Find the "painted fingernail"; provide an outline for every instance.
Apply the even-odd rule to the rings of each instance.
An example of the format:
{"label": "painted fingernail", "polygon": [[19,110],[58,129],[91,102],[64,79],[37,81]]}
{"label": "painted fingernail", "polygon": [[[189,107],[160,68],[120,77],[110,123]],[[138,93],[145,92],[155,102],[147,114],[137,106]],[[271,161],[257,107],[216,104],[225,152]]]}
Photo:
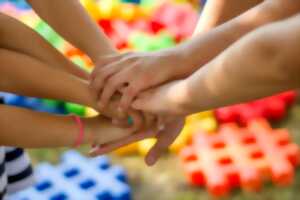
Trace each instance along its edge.
{"label": "painted fingernail", "polygon": [[132,117],[128,117],[127,121],[128,125],[133,125],[133,121]]}

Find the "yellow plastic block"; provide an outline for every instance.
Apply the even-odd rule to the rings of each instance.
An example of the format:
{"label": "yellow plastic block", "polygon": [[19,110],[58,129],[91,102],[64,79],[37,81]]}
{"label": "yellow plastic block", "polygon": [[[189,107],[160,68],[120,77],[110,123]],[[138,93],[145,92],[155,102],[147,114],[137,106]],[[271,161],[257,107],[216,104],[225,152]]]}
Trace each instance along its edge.
{"label": "yellow plastic block", "polygon": [[99,8],[95,0],[80,0],[80,1],[85,8],[91,16],[93,19],[98,20],[101,18],[101,13]]}
{"label": "yellow plastic block", "polygon": [[138,150],[139,154],[145,156],[153,146],[155,144],[156,140],[157,139],[145,139],[145,140],[138,142]]}
{"label": "yellow plastic block", "polygon": [[120,8],[120,4],[119,0],[100,0],[102,1],[98,1],[98,7],[100,11],[100,19],[113,19],[118,17]]}
{"label": "yellow plastic block", "polygon": [[120,148],[115,151],[116,154],[121,156],[126,155],[136,154],[137,152],[138,147],[138,143],[135,143],[128,145],[124,147]]}
{"label": "yellow plastic block", "polygon": [[122,4],[121,8],[119,10],[118,14],[119,14],[118,18],[119,18],[126,21],[131,21],[138,18],[139,16],[139,10],[137,6],[132,4]]}
{"label": "yellow plastic block", "polygon": [[99,113],[95,110],[92,108],[86,108],[86,114],[85,112],[86,117],[93,117],[98,115]]}
{"label": "yellow plastic block", "polygon": [[208,112],[197,113],[186,118],[186,122],[184,127],[182,131],[178,137],[175,141],[171,146],[170,148],[171,152],[178,153],[189,141],[194,133],[196,133],[199,131],[204,131],[210,133],[216,130],[217,128],[217,122],[215,118],[214,117],[212,112],[208,111]]}

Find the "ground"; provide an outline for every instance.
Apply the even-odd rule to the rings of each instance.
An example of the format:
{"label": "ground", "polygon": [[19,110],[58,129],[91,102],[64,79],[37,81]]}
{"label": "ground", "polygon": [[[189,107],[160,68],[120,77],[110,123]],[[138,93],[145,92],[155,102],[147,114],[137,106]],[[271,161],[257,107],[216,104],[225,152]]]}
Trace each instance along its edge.
{"label": "ground", "polygon": [[[124,166],[127,170],[129,175],[130,183],[133,189],[134,196],[134,200],[200,200],[211,200],[215,199],[208,195],[204,189],[190,187],[187,183],[177,157],[170,155],[166,156],[155,166],[150,168],[145,165],[142,158],[137,156],[123,157],[119,157],[113,156],[113,162]],[[266,184],[263,190],[258,193],[245,193],[239,190],[234,191],[232,195],[224,200],[294,200],[300,199],[300,170],[298,170],[295,178],[295,182],[291,187],[281,188],[275,186],[270,183]],[[273,124],[274,127],[284,127],[290,130],[296,143],[300,144],[300,104],[292,108],[289,112],[287,119],[280,123]],[[49,150],[45,149],[46,150],[29,150],[34,163],[44,161],[57,162],[59,155],[64,149]]]}

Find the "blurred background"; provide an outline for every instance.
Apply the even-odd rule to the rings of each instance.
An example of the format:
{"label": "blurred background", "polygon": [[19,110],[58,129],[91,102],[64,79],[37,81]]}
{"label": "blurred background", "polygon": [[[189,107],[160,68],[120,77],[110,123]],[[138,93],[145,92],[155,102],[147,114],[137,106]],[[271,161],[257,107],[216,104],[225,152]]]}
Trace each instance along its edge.
{"label": "blurred background", "polygon": [[[295,90],[287,92],[260,100],[196,114],[187,118],[185,127],[179,137],[160,161],[153,167],[147,167],[144,162],[144,157],[155,141],[150,139],[122,148],[105,157],[91,160],[85,156],[89,147],[83,147],[79,150],[81,157],[77,154],[66,149],[33,149],[29,151],[33,163],[37,168],[38,185],[11,197],[11,199],[45,199],[58,200],[71,199],[128,200],[195,200],[204,199],[263,200],[298,200],[300,195],[299,151],[300,137],[300,108]],[[153,51],[173,46],[191,37],[206,1],[194,0],[81,0],[82,4],[120,51]],[[38,18],[24,0],[0,0],[0,11],[18,19],[38,32],[63,54],[79,66],[89,71],[93,69],[93,65],[87,56],[66,42],[44,22]],[[76,104],[46,99],[37,99],[4,93],[0,93],[8,104],[25,107],[39,111],[63,114],[73,113],[82,116],[91,116],[96,113],[92,109]],[[64,167],[72,165],[75,160],[79,162],[95,163],[101,167],[101,174],[96,168],[92,169],[83,164],[78,164],[78,168],[89,171],[97,177],[111,177],[107,181],[85,184],[80,184],[60,174]],[[125,186],[110,183],[112,177],[120,180]],[[48,179],[52,181],[52,186],[44,186]],[[105,195],[92,197],[93,191],[100,195],[100,191]],[[72,189],[68,190],[63,184],[70,184]],[[51,195],[58,192],[65,195],[55,196]],[[78,197],[74,198],[70,196],[73,191]],[[205,145],[198,144],[200,140],[204,141]],[[127,195],[114,196],[114,193]],[[231,137],[223,136],[228,132]],[[79,197],[81,195],[87,195],[90,190],[89,196]],[[109,168],[107,162],[112,162]]]}

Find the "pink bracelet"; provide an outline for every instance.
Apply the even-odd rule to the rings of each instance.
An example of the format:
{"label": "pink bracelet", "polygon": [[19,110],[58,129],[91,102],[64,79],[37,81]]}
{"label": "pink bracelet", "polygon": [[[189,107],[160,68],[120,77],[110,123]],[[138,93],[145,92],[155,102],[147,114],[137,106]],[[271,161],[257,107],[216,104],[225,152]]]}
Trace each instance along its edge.
{"label": "pink bracelet", "polygon": [[77,137],[74,143],[73,147],[77,148],[79,146],[83,143],[84,137],[84,125],[80,117],[73,115],[75,116],[72,116],[75,122],[78,126],[79,128],[79,132]]}

